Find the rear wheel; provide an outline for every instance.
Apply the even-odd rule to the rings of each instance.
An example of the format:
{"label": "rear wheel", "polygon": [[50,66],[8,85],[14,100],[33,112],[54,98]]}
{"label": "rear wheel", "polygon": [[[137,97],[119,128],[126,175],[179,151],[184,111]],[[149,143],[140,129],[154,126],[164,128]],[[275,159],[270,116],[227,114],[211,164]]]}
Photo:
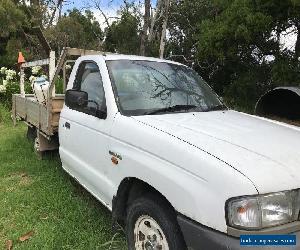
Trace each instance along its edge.
{"label": "rear wheel", "polygon": [[35,127],[32,127],[28,126],[27,131],[27,135],[26,133],[27,139],[28,139],[32,141],[34,141],[37,136],[37,132]]}
{"label": "rear wheel", "polygon": [[127,208],[126,231],[128,246],[128,250],[185,250],[186,248],[181,231],[178,225],[175,213],[165,200],[158,196],[150,195],[145,196],[137,199]]}

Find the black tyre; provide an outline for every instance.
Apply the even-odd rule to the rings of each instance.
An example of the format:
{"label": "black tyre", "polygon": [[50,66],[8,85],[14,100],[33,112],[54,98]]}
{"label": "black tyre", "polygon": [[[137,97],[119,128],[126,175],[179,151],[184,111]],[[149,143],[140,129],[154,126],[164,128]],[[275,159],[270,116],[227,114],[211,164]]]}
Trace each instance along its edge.
{"label": "black tyre", "polygon": [[26,135],[28,140],[34,141],[37,136],[37,132],[35,127],[30,127],[29,125],[27,129],[27,133]]}
{"label": "black tyre", "polygon": [[186,246],[180,229],[178,225],[175,212],[164,199],[159,196],[150,194],[147,194],[142,197],[137,199],[130,204],[127,210],[126,227],[126,232],[128,247],[129,250],[187,250]]}

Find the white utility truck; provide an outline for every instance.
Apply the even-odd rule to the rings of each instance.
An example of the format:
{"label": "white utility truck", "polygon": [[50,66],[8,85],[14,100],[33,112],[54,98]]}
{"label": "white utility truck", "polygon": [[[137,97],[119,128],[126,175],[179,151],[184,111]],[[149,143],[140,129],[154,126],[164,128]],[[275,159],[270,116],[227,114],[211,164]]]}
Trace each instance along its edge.
{"label": "white utility truck", "polygon": [[[200,76],[191,69],[179,63],[153,58],[112,54],[66,48],[53,72],[46,104],[37,102],[32,95],[21,94],[13,96],[13,115],[22,119],[37,133],[36,150],[43,151],[58,147],[55,138],[59,138],[59,152],[63,168],[110,210],[114,220],[125,226],[129,250],[174,250],[241,249],[239,235],[250,234],[295,234],[300,237],[299,209],[300,205],[300,128],[230,110],[222,102]],[[78,56],[67,84],[65,95],[55,95],[53,88],[55,79],[65,63],[67,55]],[[300,249],[298,242],[292,249]],[[34,65],[26,62],[23,67]]]}

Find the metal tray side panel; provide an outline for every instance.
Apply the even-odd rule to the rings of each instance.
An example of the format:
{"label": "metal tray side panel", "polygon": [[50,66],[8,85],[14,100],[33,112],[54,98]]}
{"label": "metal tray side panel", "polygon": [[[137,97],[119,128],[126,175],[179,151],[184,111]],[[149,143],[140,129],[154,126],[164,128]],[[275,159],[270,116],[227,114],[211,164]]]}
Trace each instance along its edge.
{"label": "metal tray side panel", "polygon": [[21,95],[15,95],[15,109],[16,115],[20,117],[21,118],[26,119],[26,107],[25,102],[26,104],[26,100],[25,98],[20,96]]}
{"label": "metal tray side panel", "polygon": [[64,99],[62,98],[58,98],[60,99],[52,99],[52,110],[56,112],[60,113],[61,109],[62,110],[64,103]]}
{"label": "metal tray side panel", "polygon": [[40,103],[36,101],[33,95],[27,95],[22,97],[20,94],[14,94],[13,97],[13,112],[22,119],[26,122],[34,126],[46,135],[50,136],[57,132],[58,132],[60,113],[63,107],[64,103],[64,95],[60,95],[53,98],[47,106]]}
{"label": "metal tray side panel", "polygon": [[26,106],[27,116],[26,121],[31,124],[38,128],[39,128],[40,112],[40,106],[43,104],[40,104],[37,102],[30,100],[27,99],[26,102]]}

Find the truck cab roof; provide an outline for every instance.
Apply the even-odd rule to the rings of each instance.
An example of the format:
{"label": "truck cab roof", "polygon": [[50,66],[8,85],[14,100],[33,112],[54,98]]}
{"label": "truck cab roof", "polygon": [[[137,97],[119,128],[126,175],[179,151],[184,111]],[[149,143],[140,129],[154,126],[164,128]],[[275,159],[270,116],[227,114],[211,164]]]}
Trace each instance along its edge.
{"label": "truck cab roof", "polygon": [[[116,60],[129,60],[150,61],[159,62],[170,63],[179,65],[183,65],[179,63],[174,61],[163,59],[153,57],[149,57],[132,55],[119,54],[109,53],[103,53],[102,55],[105,61]],[[82,58],[86,57],[90,58],[93,57],[97,57],[100,55],[91,55],[87,56],[82,56]]]}

